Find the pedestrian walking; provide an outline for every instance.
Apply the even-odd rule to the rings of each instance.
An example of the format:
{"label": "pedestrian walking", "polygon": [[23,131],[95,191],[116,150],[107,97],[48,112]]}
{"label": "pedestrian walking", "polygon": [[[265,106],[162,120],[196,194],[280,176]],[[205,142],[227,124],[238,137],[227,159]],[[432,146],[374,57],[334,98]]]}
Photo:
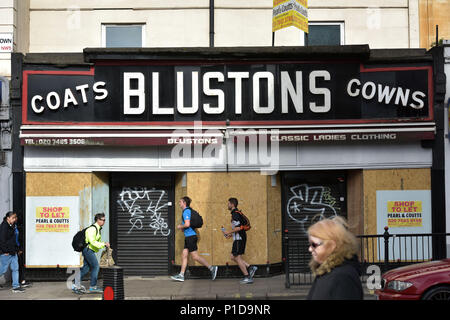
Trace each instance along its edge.
{"label": "pedestrian walking", "polygon": [[0,260],[1,264],[0,271],[0,284],[5,284],[5,280],[4,275],[10,267],[12,274],[12,292],[17,293],[21,293],[26,290],[20,286],[19,279],[19,268],[18,257],[19,247],[16,242],[15,228],[15,224],[17,220],[17,214],[11,211],[8,211],[5,216],[2,223],[0,225]]}
{"label": "pedestrian walking", "polygon": [[257,270],[257,266],[252,266],[244,260],[242,256],[245,252],[246,244],[247,240],[247,236],[245,228],[245,223],[242,215],[238,207],[238,200],[235,198],[230,198],[228,201],[228,209],[231,214],[231,231],[222,230],[226,238],[233,237],[233,243],[231,255],[231,260],[235,261],[238,265],[245,278],[240,281],[241,284],[249,284],[253,283],[253,277]]}
{"label": "pedestrian walking", "polygon": [[308,229],[309,245],[309,250],[312,256],[310,263],[311,270],[315,278],[306,300],[363,300],[363,291],[360,276],[361,274],[360,265],[356,254],[358,250],[358,243],[356,238],[348,229],[348,225],[344,218],[335,215],[335,217],[324,219],[314,224]]}
{"label": "pedestrian walking", "polygon": [[105,213],[97,213],[94,218],[95,222],[94,224],[86,229],[85,234],[86,242],[87,246],[82,250],[82,254],[84,259],[84,263],[80,271],[80,276],[79,280],[82,280],[85,275],[90,271],[91,274],[90,279],[90,287],[87,291],[80,283],[76,283],[72,285],[72,290],[76,293],[103,293],[103,291],[97,287],[97,283],[99,270],[99,263],[96,254],[99,250],[111,245],[107,242],[101,242],[101,232],[102,228],[105,223]]}
{"label": "pedestrian walking", "polygon": [[197,244],[198,240],[197,234],[195,230],[191,226],[191,222],[192,210],[190,206],[192,200],[186,196],[179,200],[179,205],[182,210],[182,219],[183,223],[178,225],[177,229],[184,232],[185,240],[184,248],[182,252],[182,263],[180,273],[176,275],[171,277],[172,280],[179,281],[184,281],[184,276],[188,263],[188,259],[189,255],[196,261],[208,268],[211,274],[211,279],[215,280],[217,274],[218,266],[213,266],[208,263],[204,258],[199,256]]}
{"label": "pedestrian walking", "polygon": [[19,249],[18,254],[19,274],[19,278],[20,286],[23,288],[31,287],[32,283],[25,280],[24,256],[23,252],[23,248],[21,245],[20,237],[21,233],[19,231],[18,222],[16,221],[14,225],[14,229],[15,233],[16,243]]}

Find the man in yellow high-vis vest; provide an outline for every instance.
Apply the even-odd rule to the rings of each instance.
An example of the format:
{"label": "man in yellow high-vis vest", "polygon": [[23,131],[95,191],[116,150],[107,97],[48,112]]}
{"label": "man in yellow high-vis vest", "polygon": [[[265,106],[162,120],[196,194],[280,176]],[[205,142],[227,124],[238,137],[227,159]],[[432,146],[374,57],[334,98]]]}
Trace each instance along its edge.
{"label": "man in yellow high-vis vest", "polygon": [[[86,229],[85,233],[86,237],[86,242],[87,246],[83,249],[82,253],[84,260],[84,264],[80,271],[80,281],[91,270],[90,287],[87,292],[91,293],[102,293],[103,291],[97,287],[98,274],[100,269],[98,260],[95,254],[101,249],[105,247],[110,247],[110,244],[107,242],[102,242],[100,232],[102,228],[105,223],[105,213],[99,213],[95,215],[95,222],[93,225]],[[74,286],[73,289],[76,293],[82,292],[82,293],[86,292],[82,287],[83,286],[78,287]]]}

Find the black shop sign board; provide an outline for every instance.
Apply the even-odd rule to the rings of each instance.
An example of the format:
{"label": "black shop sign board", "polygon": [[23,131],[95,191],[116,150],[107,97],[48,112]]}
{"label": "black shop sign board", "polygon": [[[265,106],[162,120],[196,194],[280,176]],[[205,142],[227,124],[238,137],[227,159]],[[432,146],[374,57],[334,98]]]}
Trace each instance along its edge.
{"label": "black shop sign board", "polygon": [[350,61],[303,62],[299,61],[247,62],[180,62],[122,61],[101,61],[83,70],[33,70],[25,68],[23,72],[22,100],[23,108],[22,124],[74,124],[157,125],[161,126],[188,125],[201,120],[203,124],[222,125],[258,125],[333,124],[420,121],[433,120],[432,99],[433,95],[432,66],[427,64],[387,65],[367,65]]}

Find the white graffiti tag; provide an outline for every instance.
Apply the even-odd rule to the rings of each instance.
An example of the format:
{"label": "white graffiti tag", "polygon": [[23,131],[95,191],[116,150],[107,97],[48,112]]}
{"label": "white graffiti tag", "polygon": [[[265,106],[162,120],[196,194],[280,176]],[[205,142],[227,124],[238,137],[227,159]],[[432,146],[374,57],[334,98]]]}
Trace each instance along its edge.
{"label": "white graffiti tag", "polygon": [[156,192],[161,192],[160,197],[154,206],[152,201],[150,201],[149,205],[147,208],[147,212],[149,212],[152,214],[150,217],[151,222],[149,226],[154,230],[154,235],[159,229],[163,236],[168,236],[170,233],[170,229],[168,229],[168,224],[161,216],[161,212],[159,211],[163,208],[168,206],[168,202],[161,205],[161,200],[165,194],[165,190],[161,190]]}
{"label": "white graffiti tag", "polygon": [[[154,235],[156,235],[158,231],[164,236],[168,236],[171,231],[168,227],[168,224],[161,215],[162,214],[161,210],[169,205],[166,201],[164,204],[162,200],[166,192],[163,190],[158,190],[143,188],[135,188],[123,187],[122,192],[119,194],[120,200],[117,201],[123,211],[126,211],[131,215],[129,220],[131,227],[128,232],[129,234],[134,230],[141,230],[144,228],[144,224],[143,220],[148,216],[151,222],[148,226],[154,231]],[[154,202],[155,195],[160,197]]]}
{"label": "white graffiti tag", "polygon": [[[288,201],[287,206],[287,212],[290,218],[295,222],[300,224],[304,232],[306,232],[305,225],[309,225],[308,222],[312,224],[314,220],[322,220],[326,215],[337,215],[335,208],[329,204],[332,196],[329,191],[329,188],[321,186],[317,186],[311,187],[306,184],[302,184],[289,188],[293,195]],[[331,201],[334,205],[336,202]]]}

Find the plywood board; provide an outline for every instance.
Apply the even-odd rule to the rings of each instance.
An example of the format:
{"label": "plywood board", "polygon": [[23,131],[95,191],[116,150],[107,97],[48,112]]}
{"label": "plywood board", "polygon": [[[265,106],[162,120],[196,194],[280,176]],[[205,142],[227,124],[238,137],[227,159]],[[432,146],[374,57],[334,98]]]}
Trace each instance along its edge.
{"label": "plywood board", "polygon": [[347,178],[347,218],[349,226],[350,231],[356,235],[360,235],[364,233],[364,213],[363,200],[364,196],[363,189],[363,170],[352,170],[348,171]]}
{"label": "plywood board", "polygon": [[[26,175],[26,197],[46,197],[58,199],[59,198],[69,196],[77,196],[79,200],[78,213],[79,230],[92,223],[92,173],[60,173],[56,172],[48,173],[32,173],[28,172]],[[80,265],[82,262],[80,254]]]}
{"label": "plywood board", "polygon": [[91,187],[92,181],[92,173],[30,173],[26,173],[26,194],[29,196],[78,196],[80,191],[86,187]]}
{"label": "plywood board", "polygon": [[266,177],[256,172],[207,173],[187,173],[187,194],[193,201],[191,206],[201,214],[204,220],[204,225],[199,231],[198,253],[212,264],[225,265],[226,263],[235,264],[230,259],[232,240],[226,240],[220,229],[222,225],[229,230],[231,222],[231,215],[227,208],[228,199],[233,196],[239,199],[239,208],[251,219],[252,229],[248,233],[247,249],[244,258],[250,263],[260,264],[267,262],[267,204]]}
{"label": "plywood board", "polygon": [[[427,190],[431,189],[431,174],[430,169],[392,169],[388,170],[363,170],[363,177],[364,201],[364,234],[369,235],[377,234],[377,203],[376,194],[378,190]],[[367,252],[370,257],[377,256],[378,245],[375,242],[373,245],[369,243]]]}

